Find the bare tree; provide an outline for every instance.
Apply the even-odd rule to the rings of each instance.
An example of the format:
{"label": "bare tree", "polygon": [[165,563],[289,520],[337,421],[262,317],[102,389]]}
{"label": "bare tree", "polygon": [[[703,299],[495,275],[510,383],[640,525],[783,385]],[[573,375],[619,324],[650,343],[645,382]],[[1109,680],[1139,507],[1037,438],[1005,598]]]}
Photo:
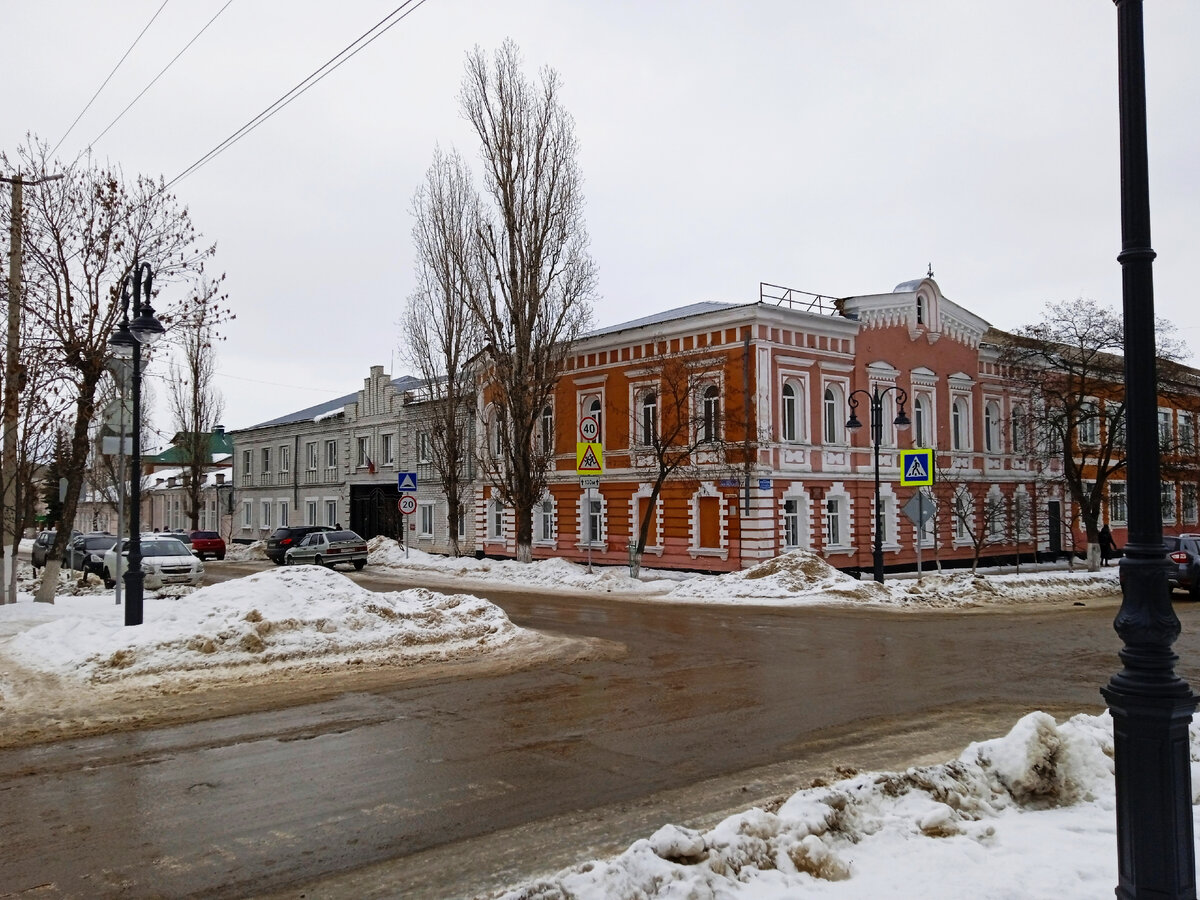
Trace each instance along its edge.
{"label": "bare tree", "polygon": [[447,500],[447,529],[453,555],[460,555],[458,523],[470,481],[472,407],[475,395],[474,363],[480,350],[482,330],[469,305],[470,284],[484,277],[474,268],[479,257],[470,250],[479,220],[478,200],[465,167],[456,153],[444,154],[437,149],[423,185],[416,191],[412,206],[417,285],[409,300],[400,325],[405,341],[402,352],[423,378],[432,458]]}
{"label": "bare tree", "polygon": [[720,393],[716,385],[725,360],[702,351],[666,352],[666,342],[655,341],[659,354],[648,358],[634,389],[634,405],[631,411],[631,464],[650,484],[650,495],[639,499],[637,536],[630,548],[630,575],[637,578],[664,486],[670,479],[699,479],[705,470],[710,471],[726,462],[727,448]]}
{"label": "bare tree", "polygon": [[936,509],[945,510],[949,534],[956,543],[968,543],[973,551],[972,572],[976,571],[984,549],[990,544],[1007,541],[1009,533],[1009,513],[1006,499],[995,485],[939,467],[935,483]]}
{"label": "bare tree", "polygon": [[481,468],[501,499],[515,511],[517,559],[532,560],[533,509],[546,489],[548,457],[534,450],[538,424],[576,338],[589,323],[596,279],[583,213],[582,177],[577,164],[577,144],[573,121],[561,104],[559,75],[545,67],[537,84],[526,79],[517,45],[507,40],[490,61],[478,47],[469,57],[460,99],[463,112],[479,139],[484,168],[484,192],[491,206],[481,203],[470,249],[473,259],[461,261],[468,305],[481,327],[487,355],[486,389],[504,426],[496,429],[499,454],[480,454]]}
{"label": "bare tree", "polygon": [[233,316],[220,305],[225,298],[219,294],[221,278],[213,282],[202,279],[198,282],[187,316],[180,320],[176,329],[177,363],[175,375],[168,381],[168,402],[176,432],[173,444],[180,451],[183,489],[183,513],[194,529],[199,528],[199,514],[205,501],[204,490],[205,474],[212,465],[211,445],[214,426],[220,423],[224,410],[224,400],[215,385],[216,363],[214,345],[220,338],[217,331],[218,325]]}
{"label": "bare tree", "polygon": [[[46,172],[62,168],[64,179],[36,186],[26,197],[26,314],[49,339],[45,349],[57,366],[58,380],[55,386],[74,408],[66,417],[71,446],[64,467],[68,485],[60,526],[36,599],[52,603],[62,553],[67,541],[91,446],[88,438],[99,384],[107,377],[106,365],[110,355],[108,341],[121,314],[121,289],[136,260],[152,264],[157,288],[181,278],[190,280],[198,275],[214,248],[201,246],[186,210],[156,182],[141,176],[129,183],[118,169],[96,167],[86,155],[63,168],[50,159],[46,146],[33,139],[19,151],[18,167],[23,171]],[[169,325],[186,310],[187,300],[161,309],[159,318]]]}
{"label": "bare tree", "polygon": [[[1123,319],[1112,310],[1082,298],[1069,303],[1048,304],[1042,322],[1016,330],[1016,334],[992,333],[1002,347],[1001,361],[1017,394],[1022,395],[1030,419],[1034,453],[1047,462],[1060,462],[1063,485],[1074,503],[1087,540],[1089,570],[1099,569],[1099,537],[1103,502],[1110,477],[1124,469],[1124,426]],[[1169,359],[1179,354],[1179,344],[1171,337],[1172,325],[1158,321],[1159,355]]]}

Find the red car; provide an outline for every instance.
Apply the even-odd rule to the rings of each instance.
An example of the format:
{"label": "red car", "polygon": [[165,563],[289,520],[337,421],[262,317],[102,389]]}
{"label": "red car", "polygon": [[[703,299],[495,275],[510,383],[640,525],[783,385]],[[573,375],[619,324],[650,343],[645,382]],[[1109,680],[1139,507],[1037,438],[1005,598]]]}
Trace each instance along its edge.
{"label": "red car", "polygon": [[208,555],[218,560],[224,560],[226,553],[226,544],[223,538],[215,531],[197,531],[190,532],[190,543],[193,554],[203,561]]}

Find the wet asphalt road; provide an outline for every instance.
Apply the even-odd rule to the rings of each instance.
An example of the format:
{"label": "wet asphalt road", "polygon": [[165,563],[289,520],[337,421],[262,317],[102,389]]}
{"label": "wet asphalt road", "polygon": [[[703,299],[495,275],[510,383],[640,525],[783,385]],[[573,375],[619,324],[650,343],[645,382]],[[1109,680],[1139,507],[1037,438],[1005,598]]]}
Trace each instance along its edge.
{"label": "wet asphalt road", "polygon": [[[895,614],[858,611],[680,607],[493,591],[488,594],[518,625],[620,643],[625,651],[606,658],[548,665],[500,675],[378,687],[313,704],[184,725],[0,752],[0,896],[75,897],[241,897],[273,891],[528,823],[682,787],[716,776],[803,757],[810,738],[838,728],[852,750],[855,730],[960,709],[1001,708],[1011,725],[1013,710],[1100,711],[1099,687],[1118,668],[1111,608],[996,614]],[[1200,680],[1200,616],[1190,603],[1175,604],[1184,623],[1180,670],[1195,686]]]}

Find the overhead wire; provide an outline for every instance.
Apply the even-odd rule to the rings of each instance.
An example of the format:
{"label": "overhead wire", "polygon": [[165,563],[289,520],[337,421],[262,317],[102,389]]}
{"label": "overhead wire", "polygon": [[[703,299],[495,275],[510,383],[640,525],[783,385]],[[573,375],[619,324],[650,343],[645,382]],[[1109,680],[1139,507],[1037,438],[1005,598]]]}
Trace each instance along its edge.
{"label": "overhead wire", "polygon": [[228,0],[170,61],[134,98],[89,145],[94,145],[105,136],[138,101],[175,63],[203,34],[228,7],[232,4],[233,0]]}
{"label": "overhead wire", "polygon": [[50,152],[50,158],[56,152],[111,79],[157,18],[170,0],[163,0],[163,2],[131,44],[109,74],[105,79]]}
{"label": "overhead wire", "polygon": [[356,55],[425,3],[427,0],[407,0],[403,3],[284,94],[163,186],[164,191],[205,165],[217,156],[235,144]]}

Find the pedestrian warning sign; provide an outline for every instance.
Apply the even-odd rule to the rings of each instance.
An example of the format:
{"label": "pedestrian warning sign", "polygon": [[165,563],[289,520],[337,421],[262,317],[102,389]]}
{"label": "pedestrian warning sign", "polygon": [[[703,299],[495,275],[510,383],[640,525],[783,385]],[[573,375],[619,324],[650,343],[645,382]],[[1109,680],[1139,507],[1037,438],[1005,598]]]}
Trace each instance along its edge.
{"label": "pedestrian warning sign", "polygon": [[901,472],[900,482],[902,486],[929,486],[933,484],[933,449],[916,449],[914,450],[902,450],[900,454]]}
{"label": "pedestrian warning sign", "polygon": [[603,474],[603,449],[601,444],[592,442],[577,442],[577,474],[582,475],[598,475]]}

